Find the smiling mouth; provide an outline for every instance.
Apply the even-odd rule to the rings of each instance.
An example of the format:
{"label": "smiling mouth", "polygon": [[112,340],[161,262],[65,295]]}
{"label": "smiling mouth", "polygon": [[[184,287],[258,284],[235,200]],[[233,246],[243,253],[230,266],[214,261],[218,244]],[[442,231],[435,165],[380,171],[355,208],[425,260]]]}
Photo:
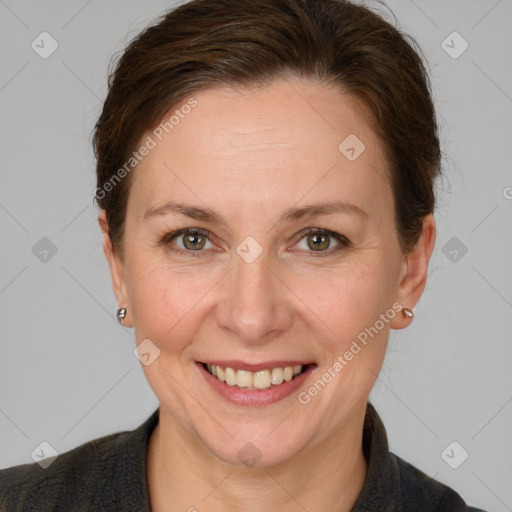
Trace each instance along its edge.
{"label": "smiling mouth", "polygon": [[288,382],[303,374],[309,368],[317,365],[311,364],[290,366],[269,368],[254,372],[245,370],[238,370],[234,368],[204,363],[201,363],[205,370],[218,380],[232,387],[247,390],[266,390],[272,387],[276,387],[286,382]]}

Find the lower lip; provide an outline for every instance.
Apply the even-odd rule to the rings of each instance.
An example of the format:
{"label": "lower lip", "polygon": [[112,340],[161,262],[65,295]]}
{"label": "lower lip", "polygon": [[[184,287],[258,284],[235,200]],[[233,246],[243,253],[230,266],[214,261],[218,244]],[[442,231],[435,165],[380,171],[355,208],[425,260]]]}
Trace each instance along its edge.
{"label": "lower lip", "polygon": [[316,367],[316,365],[310,366],[300,375],[289,381],[285,381],[281,384],[264,390],[245,390],[234,386],[230,386],[225,383],[220,381],[206,370],[201,362],[195,362],[204,378],[211,387],[215,391],[228,401],[236,405],[247,406],[264,406],[276,403],[289,396],[300,388],[300,387]]}

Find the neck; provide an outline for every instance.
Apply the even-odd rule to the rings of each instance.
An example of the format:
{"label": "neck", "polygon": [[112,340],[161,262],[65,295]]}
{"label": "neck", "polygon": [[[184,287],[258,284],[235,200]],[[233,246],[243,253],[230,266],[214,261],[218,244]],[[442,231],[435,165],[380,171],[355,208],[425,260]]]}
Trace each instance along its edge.
{"label": "neck", "polygon": [[367,464],[362,449],[362,434],[366,403],[361,411],[356,412],[343,428],[335,429],[318,443],[303,450],[291,459],[279,465],[260,468],[250,468],[227,463],[216,457],[188,430],[183,429],[170,414],[160,414],[159,422],[149,441],[147,461],[149,493],[153,512],[172,510],[201,510],[206,506],[209,511],[235,512],[240,511],[248,512],[278,509],[286,512],[300,510],[330,510],[338,512],[350,512],[363,486],[367,470]]}

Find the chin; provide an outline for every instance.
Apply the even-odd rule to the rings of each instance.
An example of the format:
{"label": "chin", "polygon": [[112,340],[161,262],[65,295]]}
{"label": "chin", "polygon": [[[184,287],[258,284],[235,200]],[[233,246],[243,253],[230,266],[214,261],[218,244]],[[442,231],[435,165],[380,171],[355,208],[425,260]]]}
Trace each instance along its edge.
{"label": "chin", "polygon": [[[305,441],[296,437],[293,432],[283,432],[285,434],[270,440],[272,434],[268,437],[262,436],[260,429],[258,436],[244,435],[238,436],[234,439],[230,438],[228,442],[219,442],[219,437],[203,439],[201,440],[214,456],[226,463],[251,469],[262,468],[268,468],[278,466],[287,462],[298,454],[305,445]],[[259,430],[255,427],[254,431]]]}

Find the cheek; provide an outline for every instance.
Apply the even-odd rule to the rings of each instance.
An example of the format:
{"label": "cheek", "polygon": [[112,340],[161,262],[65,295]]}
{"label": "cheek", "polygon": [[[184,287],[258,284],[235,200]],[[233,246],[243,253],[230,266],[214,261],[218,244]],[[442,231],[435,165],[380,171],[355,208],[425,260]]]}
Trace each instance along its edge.
{"label": "cheek", "polygon": [[353,255],[335,266],[331,264],[315,268],[295,267],[285,279],[299,300],[297,304],[302,310],[304,315],[317,325],[318,332],[323,336],[325,348],[332,352],[340,349],[363,329],[371,325],[390,307],[393,296],[390,274],[386,269],[386,261],[383,254],[375,252],[363,254]]}
{"label": "cheek", "polygon": [[134,314],[136,338],[139,342],[146,338],[151,339],[160,349],[163,355],[182,355],[186,358],[187,354],[186,349],[198,336],[206,317],[211,310],[215,299],[216,286],[226,272],[225,268],[212,269],[186,268],[167,264],[153,254],[133,263],[130,279],[133,285],[129,295]]}
{"label": "cheek", "polygon": [[[175,272],[171,273],[168,269],[155,267],[148,264],[142,272],[135,271],[132,280],[135,285],[131,292],[131,299],[137,330],[141,335],[160,341],[166,336],[174,336],[177,327],[193,306],[194,292],[194,279]],[[185,281],[189,283],[189,287],[184,286]]]}
{"label": "cheek", "polygon": [[[318,342],[324,355],[323,366],[317,378],[331,382],[327,386],[328,390],[321,398],[329,407],[333,416],[339,411],[345,411],[349,403],[355,407],[363,397],[368,395],[374,384],[385,357],[390,324],[396,313],[392,306],[394,298],[391,273],[384,255],[373,253],[355,263],[355,259],[344,267],[339,267],[335,272],[317,272],[315,280],[302,278],[302,285],[297,288],[297,295],[303,295],[306,289],[310,290],[307,304],[317,317],[315,331],[322,329]],[[310,287],[312,282],[316,283],[314,287]],[[313,320],[311,312],[308,317]]]}

